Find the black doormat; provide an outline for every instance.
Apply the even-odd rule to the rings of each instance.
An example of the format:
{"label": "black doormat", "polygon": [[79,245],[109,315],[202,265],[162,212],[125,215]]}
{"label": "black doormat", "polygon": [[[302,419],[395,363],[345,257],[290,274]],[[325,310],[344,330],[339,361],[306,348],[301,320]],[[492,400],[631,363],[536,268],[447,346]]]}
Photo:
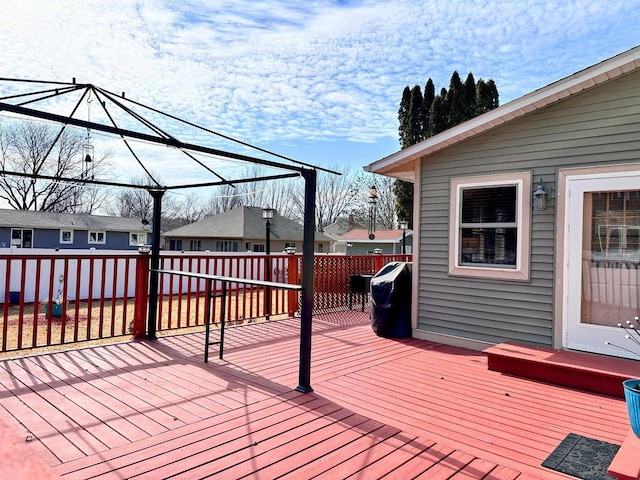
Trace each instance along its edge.
{"label": "black doormat", "polygon": [[589,438],[572,433],[570,433],[543,462],[541,466],[585,480],[616,480],[611,476],[607,474],[607,470],[620,446],[599,440]]}

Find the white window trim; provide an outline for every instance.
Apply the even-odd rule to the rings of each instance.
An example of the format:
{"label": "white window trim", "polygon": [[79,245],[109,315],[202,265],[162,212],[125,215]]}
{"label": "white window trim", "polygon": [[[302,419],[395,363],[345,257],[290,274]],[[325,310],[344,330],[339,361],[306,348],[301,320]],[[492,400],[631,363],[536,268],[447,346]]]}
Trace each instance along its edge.
{"label": "white window trim", "polygon": [[[34,229],[28,228],[21,228],[15,227],[17,228],[11,228],[10,237],[10,247],[25,248],[33,248],[34,238]],[[24,232],[26,231],[30,231],[32,240],[31,241],[31,247],[24,247]],[[18,246],[13,244],[13,232],[15,231],[19,231],[21,232],[20,241],[20,245]]]}
{"label": "white window trim", "polygon": [[[449,275],[477,277],[495,279],[528,281],[530,276],[530,239],[532,176],[530,171],[486,176],[480,176],[456,178],[451,179],[450,204],[449,255]],[[517,248],[515,269],[495,267],[460,265],[459,260],[460,239],[459,235],[460,229],[461,193],[463,189],[467,188],[501,186],[509,186],[514,184],[517,188],[516,201]]]}
{"label": "white window trim", "polygon": [[[61,229],[60,232],[59,243],[62,244],[73,244],[74,230],[70,229]],[[70,233],[70,240],[68,241],[63,240],[63,235],[66,231]]]}
{"label": "white window trim", "polygon": [[[129,235],[129,245],[132,246],[137,246],[141,244],[146,244],[147,242],[147,236],[146,232],[130,232]],[[132,237],[137,234],[138,240],[134,242]],[[144,240],[140,241],[140,236],[144,236]]]}
{"label": "white window trim", "polygon": [[[88,236],[87,238],[88,244],[106,244],[106,232],[104,231],[88,231]],[[100,241],[99,240],[93,241],[91,239],[91,233],[95,233],[97,238],[101,233],[104,240]]]}

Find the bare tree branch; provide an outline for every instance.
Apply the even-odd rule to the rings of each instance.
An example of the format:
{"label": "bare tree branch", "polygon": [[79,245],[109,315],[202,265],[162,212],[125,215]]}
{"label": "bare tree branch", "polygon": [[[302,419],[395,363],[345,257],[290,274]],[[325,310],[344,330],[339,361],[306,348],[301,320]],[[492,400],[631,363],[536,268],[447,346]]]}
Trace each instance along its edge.
{"label": "bare tree branch", "polygon": [[[66,129],[58,136],[56,129],[48,125],[34,122],[21,122],[14,124],[0,125],[0,168],[5,171],[27,174],[31,177],[16,177],[5,175],[0,176],[0,198],[5,199],[13,209],[66,212],[94,211],[104,196],[97,193],[95,189],[81,183],[83,171],[82,146],[84,139],[77,131]],[[106,173],[108,164],[106,160],[110,155],[110,151],[100,158],[93,158],[94,173]],[[56,177],[78,178],[78,183],[61,182],[39,179],[38,174]],[[51,146],[57,137],[57,142]]]}

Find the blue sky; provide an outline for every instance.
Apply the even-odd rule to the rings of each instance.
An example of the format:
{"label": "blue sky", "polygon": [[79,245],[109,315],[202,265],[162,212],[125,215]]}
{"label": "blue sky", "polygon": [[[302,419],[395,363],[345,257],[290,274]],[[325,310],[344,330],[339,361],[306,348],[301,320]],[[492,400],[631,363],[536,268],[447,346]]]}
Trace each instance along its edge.
{"label": "blue sky", "polygon": [[[464,78],[470,70],[477,80],[493,78],[499,88],[501,104],[640,44],[640,0],[556,0],[506,1],[484,0],[385,1],[275,0],[264,1],[164,0],[51,0],[3,1],[0,64],[3,77],[88,82],[111,90],[225,134],[316,165],[360,167],[397,151],[397,108],[404,86],[423,85],[430,76],[438,88],[447,87],[454,69]],[[232,144],[218,144],[214,147],[246,152]],[[164,168],[160,158],[152,169]],[[190,175],[186,168],[175,175]]]}

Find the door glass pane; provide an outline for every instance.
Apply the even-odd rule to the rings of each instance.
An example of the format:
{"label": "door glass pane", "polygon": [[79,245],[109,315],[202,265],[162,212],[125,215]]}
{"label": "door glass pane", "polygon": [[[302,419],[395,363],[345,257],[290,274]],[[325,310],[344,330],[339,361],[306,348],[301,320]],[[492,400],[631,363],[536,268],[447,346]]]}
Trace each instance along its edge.
{"label": "door glass pane", "polygon": [[582,294],[581,323],[613,326],[631,320],[639,313],[640,293],[639,289],[640,237],[640,191],[585,192],[584,203],[582,264]]}

